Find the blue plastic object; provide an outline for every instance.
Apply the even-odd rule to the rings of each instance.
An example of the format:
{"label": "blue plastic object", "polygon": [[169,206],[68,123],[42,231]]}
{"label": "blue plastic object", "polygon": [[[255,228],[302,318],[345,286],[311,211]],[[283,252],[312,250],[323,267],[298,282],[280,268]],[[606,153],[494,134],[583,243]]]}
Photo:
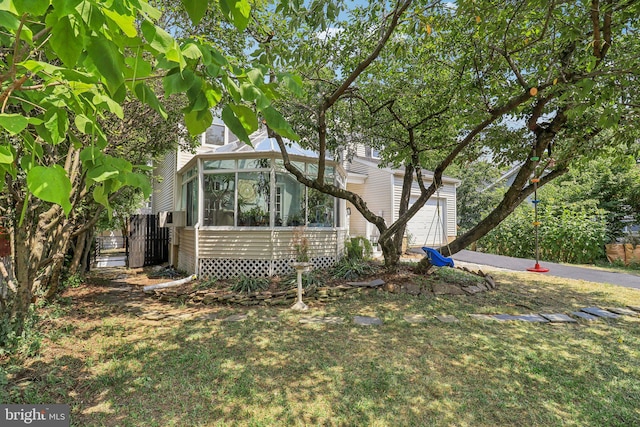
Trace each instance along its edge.
{"label": "blue plastic object", "polygon": [[454,262],[452,258],[445,257],[436,250],[432,248],[428,247],[422,247],[422,249],[426,254],[431,264],[436,266],[441,267],[445,266],[454,267]]}

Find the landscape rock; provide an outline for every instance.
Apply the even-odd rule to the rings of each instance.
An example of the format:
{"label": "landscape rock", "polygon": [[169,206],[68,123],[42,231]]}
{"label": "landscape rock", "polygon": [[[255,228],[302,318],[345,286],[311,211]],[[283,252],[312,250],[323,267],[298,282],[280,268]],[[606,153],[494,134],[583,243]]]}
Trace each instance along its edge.
{"label": "landscape rock", "polygon": [[432,285],[432,290],[435,295],[464,295],[465,293],[459,286],[451,284],[439,282]]}

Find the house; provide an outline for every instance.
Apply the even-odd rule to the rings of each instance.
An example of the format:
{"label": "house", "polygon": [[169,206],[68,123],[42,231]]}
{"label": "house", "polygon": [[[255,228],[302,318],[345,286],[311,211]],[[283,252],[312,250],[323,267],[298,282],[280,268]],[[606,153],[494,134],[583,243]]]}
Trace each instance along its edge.
{"label": "house", "polygon": [[[160,224],[171,227],[170,262],[179,269],[205,277],[212,276],[223,278],[240,274],[251,276],[265,276],[287,273],[290,269],[290,262],[295,257],[294,242],[302,227],[310,245],[309,252],[313,263],[320,268],[332,266],[342,255],[347,234],[345,202],[304,186],[285,170],[278,145],[264,130],[251,135],[251,146],[241,142],[220,122],[214,122],[203,136],[202,143],[195,153],[179,151],[171,153],[155,168],[155,175],[163,178],[155,183],[152,210],[160,215]],[[288,150],[292,163],[311,178],[317,174],[318,154],[302,148],[294,143]],[[346,184],[346,172],[338,162],[327,157],[326,179],[343,188]]]}
{"label": "house", "polygon": [[[162,178],[153,183],[152,211],[160,216],[160,225],[171,227],[170,262],[179,269],[205,277],[227,278],[241,274],[252,277],[276,275],[291,272],[290,262],[295,258],[294,244],[301,231],[310,243],[309,254],[316,268],[327,268],[341,258],[348,235],[376,236],[371,227],[347,202],[306,187],[285,170],[279,147],[274,138],[269,138],[265,130],[260,130],[250,136],[251,146],[240,141],[218,119],[202,136],[202,143],[195,153],[180,151],[170,153],[155,168],[155,175]],[[402,181],[402,172],[378,168],[374,160],[356,157],[349,163],[326,157],[325,179],[339,187],[358,191],[372,207],[382,213],[387,221],[393,221],[397,213],[398,186]],[[288,153],[293,164],[311,178],[317,175],[318,154],[289,142]],[[455,236],[455,183],[455,182],[450,180],[441,195],[447,221],[445,236]],[[409,232],[420,238],[424,235],[423,227],[434,217],[435,207],[429,204],[410,223]]]}
{"label": "house", "polygon": [[[353,158],[345,167],[348,173],[347,182],[347,189],[360,195],[366,202],[371,211],[383,217],[388,225],[397,220],[405,170],[380,166],[380,159],[376,150],[359,146]],[[426,203],[407,224],[406,234],[409,246],[426,246],[439,247],[456,238],[456,189],[460,184],[459,180],[447,177],[442,177],[443,186]],[[377,228],[363,217],[351,204],[347,202],[347,210],[349,214],[349,235],[364,236],[375,244],[379,235]],[[420,195],[419,184],[414,180],[409,204],[413,205]],[[424,170],[422,174],[426,187],[432,183],[433,174]]]}

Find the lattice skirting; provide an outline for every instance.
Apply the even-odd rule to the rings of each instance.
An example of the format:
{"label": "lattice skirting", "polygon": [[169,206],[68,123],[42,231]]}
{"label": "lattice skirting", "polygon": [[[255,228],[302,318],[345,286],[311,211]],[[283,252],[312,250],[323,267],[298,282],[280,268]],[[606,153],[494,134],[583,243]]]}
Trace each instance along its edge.
{"label": "lattice skirting", "polygon": [[[199,268],[199,277],[214,277],[222,279],[244,275],[248,277],[267,277],[286,274],[295,271],[290,265],[293,259],[265,260],[235,259],[208,259],[200,259]],[[316,268],[323,269],[333,266],[337,261],[335,257],[318,257],[311,260]]]}

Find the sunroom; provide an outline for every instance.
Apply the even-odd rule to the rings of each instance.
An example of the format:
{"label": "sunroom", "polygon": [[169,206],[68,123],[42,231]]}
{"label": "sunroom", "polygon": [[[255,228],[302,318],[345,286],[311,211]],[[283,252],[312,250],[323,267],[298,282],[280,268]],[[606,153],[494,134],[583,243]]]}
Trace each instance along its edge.
{"label": "sunroom", "polygon": [[[175,228],[174,252],[179,269],[205,277],[225,278],[241,275],[257,277],[285,274],[292,271],[291,262],[295,260],[294,242],[304,236],[309,244],[309,258],[316,268],[325,268],[334,264],[341,256],[347,231],[344,201],[307,187],[298,182],[294,176],[285,170],[281,153],[275,140],[264,135],[254,140],[253,146],[238,142],[234,142],[196,154],[177,173],[177,203],[184,216],[184,227]],[[291,143],[287,150],[292,164],[309,177],[318,177],[318,154]],[[346,184],[346,171],[336,162],[328,157],[324,180],[344,188]]]}

